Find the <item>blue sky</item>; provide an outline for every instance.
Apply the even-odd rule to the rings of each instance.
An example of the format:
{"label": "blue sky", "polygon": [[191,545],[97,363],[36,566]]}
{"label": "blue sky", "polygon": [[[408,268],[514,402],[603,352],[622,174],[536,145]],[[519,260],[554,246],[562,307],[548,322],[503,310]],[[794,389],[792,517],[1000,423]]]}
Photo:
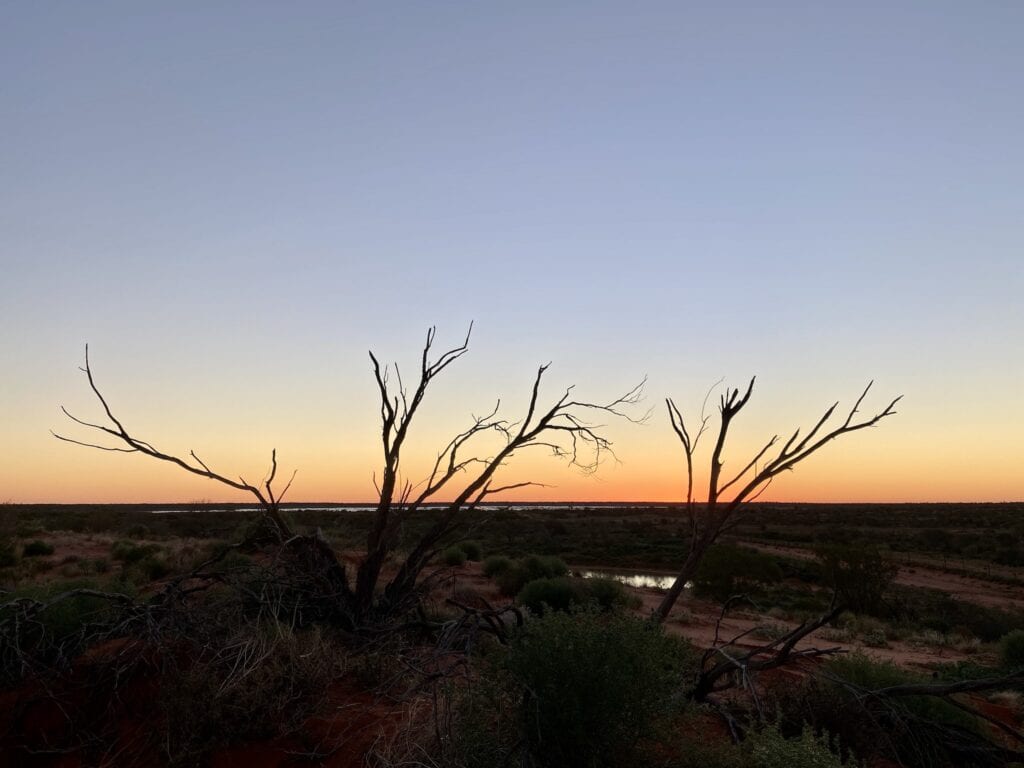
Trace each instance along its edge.
{"label": "blue sky", "polygon": [[[1024,260],[1023,6],[1011,2],[530,4],[185,3],[161,7],[101,2],[8,4],[0,12],[0,260],[3,266],[0,405],[12,437],[0,458],[0,497],[44,501],[57,493],[46,474],[67,467],[61,498],[135,498],[202,493],[189,481],[53,443],[46,430],[60,425],[56,405],[84,393],[75,372],[84,342],[131,415],[178,447],[204,437],[231,462],[275,442],[299,461],[308,498],[363,497],[375,464],[374,395],[364,350],[412,361],[428,324],[453,341],[476,320],[473,353],[437,396],[437,435],[498,395],[522,400],[537,364],[552,359],[552,386],[575,381],[597,398],[615,394],[647,373],[652,406],[668,394],[696,405],[711,382],[759,375],[760,413],[750,413],[752,439],[811,420],[835,398],[851,398],[873,377],[881,394],[906,394],[899,417],[778,489],[782,497],[1024,498],[1020,459]],[[623,465],[593,487],[557,469],[558,495],[668,494],[673,482],[671,431],[658,410],[651,425],[618,438]]]}

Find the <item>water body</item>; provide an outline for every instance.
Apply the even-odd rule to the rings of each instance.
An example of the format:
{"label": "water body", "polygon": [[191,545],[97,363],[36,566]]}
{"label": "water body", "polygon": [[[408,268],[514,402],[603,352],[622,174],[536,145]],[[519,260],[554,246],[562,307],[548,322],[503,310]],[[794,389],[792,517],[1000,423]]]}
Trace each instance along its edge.
{"label": "water body", "polygon": [[[663,509],[667,506],[641,503],[633,504],[589,504],[582,503],[542,504],[502,504],[496,503],[491,505],[482,505],[477,509],[482,512],[509,511],[566,511],[596,509],[601,510]],[[325,506],[283,506],[282,509],[292,512],[313,511],[354,511],[367,512],[376,509],[374,505],[356,504],[334,504]],[[223,511],[246,512],[259,512],[259,507],[233,507],[221,509],[214,507],[197,508],[161,509],[151,510],[151,514],[218,512]],[[444,508],[444,504],[426,505],[425,509]]]}
{"label": "water body", "polygon": [[[164,509],[150,510],[151,514],[203,513],[229,512],[255,513],[261,511],[259,507],[234,507],[221,509],[213,507],[203,508]],[[311,506],[299,508],[282,507],[283,511],[291,512],[312,511],[336,511],[340,512],[353,511],[369,512],[375,510],[375,506],[359,505],[334,505],[330,506]]]}
{"label": "water body", "polygon": [[[669,589],[675,580],[675,576],[663,574],[638,571],[617,571],[581,570],[578,574],[584,578],[602,578],[611,579],[633,587],[643,587],[664,590]],[[685,588],[691,588],[693,583],[687,582]]]}

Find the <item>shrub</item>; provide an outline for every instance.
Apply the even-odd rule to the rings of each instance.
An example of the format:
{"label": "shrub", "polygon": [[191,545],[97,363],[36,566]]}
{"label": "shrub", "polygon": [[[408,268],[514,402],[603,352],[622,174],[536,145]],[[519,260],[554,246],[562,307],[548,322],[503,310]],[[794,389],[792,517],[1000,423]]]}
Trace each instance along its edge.
{"label": "shrub", "polygon": [[595,601],[599,607],[605,610],[610,610],[622,607],[640,607],[640,599],[628,591],[622,583],[613,579],[605,578],[589,578],[583,581],[587,598]]}
{"label": "shrub", "polygon": [[875,545],[865,542],[851,544],[836,544],[818,545],[815,553],[822,566],[824,583],[836,591],[846,606],[852,610],[877,615],[883,608],[883,598],[899,569],[896,565],[884,559]]}
{"label": "shrub", "polygon": [[322,703],[327,687],[345,665],[345,654],[338,645],[319,631],[294,632],[284,625],[250,626],[237,627],[238,634],[222,645],[234,653],[222,653],[203,659],[171,676],[160,702],[164,710],[167,732],[161,741],[167,761],[172,765],[205,765],[202,756],[216,746],[232,742],[261,740],[295,730]]}
{"label": "shrub", "polygon": [[532,578],[551,578],[568,575],[569,571],[568,567],[562,559],[556,556],[547,556],[529,555],[521,560],[521,565],[530,576]]}
{"label": "shrub", "polygon": [[171,572],[170,565],[163,559],[150,554],[137,563],[139,569],[149,581],[153,581],[162,578]]}
{"label": "shrub", "polygon": [[984,606],[955,599],[945,594],[923,590],[902,589],[895,592],[898,599],[895,608],[902,621],[945,633],[957,633],[975,636],[986,642],[996,642],[1007,633],[1020,628],[1024,622],[1024,612],[1018,609],[1010,611],[994,607]]}
{"label": "shrub", "polygon": [[160,548],[155,545],[137,545],[129,541],[124,540],[120,540],[113,543],[111,547],[111,555],[113,559],[121,561],[126,565],[132,565],[157,552]]}
{"label": "shrub", "polygon": [[561,577],[568,575],[568,567],[560,558],[552,556],[529,555],[514,563],[512,567],[499,573],[496,579],[502,594],[509,596],[517,595],[527,583],[536,579]]}
{"label": "shrub", "polygon": [[148,526],[140,523],[129,526],[125,532],[129,537],[134,539],[145,538],[152,534]]}
{"label": "shrub", "polygon": [[30,542],[25,545],[23,551],[23,556],[28,557],[48,556],[54,553],[54,547],[46,542],[38,539]]}
{"label": "shrub", "polygon": [[873,648],[888,648],[889,646],[887,635],[884,629],[875,629],[867,632],[863,635],[863,641],[866,646]]}
{"label": "shrub", "polygon": [[482,550],[479,542],[468,540],[457,543],[457,545],[465,554],[467,560],[474,562],[480,562],[482,555]]}
{"label": "shrub", "polygon": [[[237,550],[232,550],[223,555],[221,559],[207,567],[206,570],[213,573],[229,573],[248,569],[253,566],[253,561],[252,557]],[[201,555],[193,559],[193,569],[204,563],[210,559],[209,555],[205,555]]]}
{"label": "shrub", "polygon": [[513,562],[509,557],[498,555],[493,555],[486,558],[483,562],[482,570],[484,575],[489,578],[493,578],[509,570],[513,567]]}
{"label": "shrub", "polygon": [[566,611],[573,605],[582,602],[585,598],[584,588],[579,582],[583,580],[564,577],[535,579],[529,582],[524,586],[517,596],[517,600],[535,614],[541,615],[549,608],[556,611]]}
{"label": "shrub", "polygon": [[212,560],[217,561],[206,566],[205,570],[218,573],[224,572],[250,565],[252,562],[252,558],[233,547],[228,541],[218,540],[206,543],[196,551],[182,550],[182,556],[188,555],[186,569],[190,571],[198,569]]}
{"label": "shrub", "polygon": [[721,601],[754,585],[764,585],[778,583],[782,578],[782,571],[773,558],[745,547],[721,544],[710,547],[702,559],[694,580],[694,587],[697,594]]}
{"label": "shrub", "polygon": [[528,623],[511,647],[504,665],[521,691],[520,719],[522,736],[537,765],[570,768],[635,765],[646,739],[656,735],[676,708],[673,695],[694,658],[682,640],[665,635],[660,626],[622,614],[601,614],[589,609],[568,614],[554,612]]}
{"label": "shrub", "polygon": [[518,594],[530,579],[527,573],[517,564],[513,564],[510,568],[497,574],[496,581],[502,595],[509,596],[513,596]]}
{"label": "shrub", "polygon": [[[828,672],[838,678],[865,689],[873,690],[908,683],[925,681],[923,677],[901,668],[892,662],[876,660],[864,654],[855,652],[847,655],[833,658],[825,665]],[[973,720],[961,710],[938,698],[922,696],[900,697],[899,702],[905,705],[908,711],[925,718],[938,719],[968,727],[973,724]]]}
{"label": "shrub", "polygon": [[571,607],[591,602],[598,608],[605,611],[635,605],[639,600],[627,592],[623,584],[611,579],[593,578],[562,577],[536,579],[526,583],[517,596],[517,600],[532,612],[539,615],[543,614],[546,608],[561,611],[568,611]]}
{"label": "shrub", "polygon": [[[17,589],[5,598],[11,601],[0,605],[0,680],[11,682],[20,679],[27,671],[22,654],[32,659],[49,663],[59,659],[68,659],[80,650],[89,625],[102,625],[113,618],[119,609],[117,603],[94,595],[67,595],[79,589],[104,590],[103,586],[94,581],[79,579]],[[18,602],[37,601],[39,605],[33,607],[30,621],[19,621],[21,609]],[[107,590],[124,593],[115,585],[108,585]],[[18,653],[8,653],[8,649],[18,648]]]}
{"label": "shrub", "polygon": [[749,735],[744,743],[745,750],[749,750],[752,768],[842,768],[843,763],[839,757],[831,751],[828,737],[824,731],[818,736],[809,728],[802,729],[798,737],[789,739],[785,738],[777,724],[773,724]]}
{"label": "shrub", "polygon": [[467,556],[464,550],[456,545],[444,550],[441,556],[442,561],[445,565],[452,566],[461,566],[466,562]]}
{"label": "shrub", "polygon": [[[56,602],[39,614],[42,623],[55,641],[61,642],[76,634],[87,624],[98,622],[111,611],[111,603],[101,598],[83,595],[79,595]],[[61,583],[52,587],[39,597],[43,600],[54,597],[58,593],[80,588],[84,589],[95,588],[96,584],[87,581]]]}
{"label": "shrub", "polygon": [[1002,637],[999,644],[1000,660],[1003,667],[1009,670],[1024,668],[1024,630],[1013,630]]}
{"label": "shrub", "polygon": [[[803,706],[817,710],[810,722],[816,727],[823,727],[842,736],[844,743],[864,758],[883,750],[883,756],[912,768],[933,768],[964,765],[963,757],[973,749],[980,750],[981,743],[974,718],[943,699],[929,696],[908,696],[889,699],[862,699],[841,685],[833,683],[807,696]],[[859,652],[835,658],[825,664],[825,670],[833,677],[867,690],[874,690],[911,682],[924,682],[925,678],[903,669],[890,662],[877,661]],[[963,753],[951,751],[952,744],[967,749]],[[955,734],[955,739],[950,743],[950,734]]]}

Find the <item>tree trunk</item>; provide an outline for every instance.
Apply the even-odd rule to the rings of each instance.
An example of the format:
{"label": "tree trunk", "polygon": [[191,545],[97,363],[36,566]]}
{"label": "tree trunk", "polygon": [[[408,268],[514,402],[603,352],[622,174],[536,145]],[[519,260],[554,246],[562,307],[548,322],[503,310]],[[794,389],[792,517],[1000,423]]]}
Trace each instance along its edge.
{"label": "tree trunk", "polygon": [[659,623],[663,623],[666,619],[680,596],[687,582],[692,581],[696,574],[703,556],[709,545],[695,540],[686,559],[675,580],[653,615],[654,619]]}

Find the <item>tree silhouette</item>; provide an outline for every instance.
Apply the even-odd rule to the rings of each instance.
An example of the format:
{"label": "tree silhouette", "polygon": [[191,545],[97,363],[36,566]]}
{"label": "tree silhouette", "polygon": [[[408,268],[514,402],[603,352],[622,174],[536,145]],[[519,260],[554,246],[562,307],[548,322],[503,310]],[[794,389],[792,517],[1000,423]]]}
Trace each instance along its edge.
{"label": "tree silhouette", "polygon": [[[59,440],[105,451],[139,453],[177,466],[188,472],[254,495],[275,537],[312,576],[304,588],[318,590],[317,602],[329,601],[353,629],[411,609],[419,599],[423,571],[483,501],[512,490],[538,485],[535,481],[499,482],[499,472],[517,452],[540,448],[584,472],[595,472],[606,457],[614,457],[611,443],[602,433],[602,426],[590,422],[592,415],[611,416],[635,422],[643,421],[627,412],[641,401],[644,381],[614,400],[604,404],[574,399],[571,386],[547,406],[541,405],[541,383],[549,364],[540,366],[534,378],[525,414],[514,422],[499,416],[500,400],[486,416],[472,418],[467,428],[456,434],[438,452],[428,477],[416,484],[403,477],[403,462],[411,427],[435,378],[468,351],[472,324],[462,343],[430,359],[437,329],[429,328],[420,359],[418,381],[411,391],[404,386],[398,366],[382,366],[371,350],[370,356],[380,398],[383,468],[378,488],[378,500],[353,584],[337,557],[320,535],[298,536],[281,514],[280,504],[292,481],[278,494],[272,488],[277,472],[276,449],[271,452],[271,468],[261,486],[237,479],[212,470],[193,450],[184,458],[158,450],[151,442],[134,436],[116,416],[95,382],[86,346],[85,375],[105,414],[108,424],[91,423],[75,416],[62,406],[63,413],[75,423],[113,438],[122,445],[110,446],[53,433]],[[402,524],[431,504],[434,520],[406,552],[383,589],[378,588],[384,568],[399,547]],[[497,450],[487,456],[482,438],[488,435],[499,438]]]}
{"label": "tree silhouette", "polygon": [[[621,396],[605,404],[573,399],[573,386],[546,407],[540,406],[541,381],[550,364],[540,366],[534,379],[525,413],[517,422],[499,417],[500,399],[488,415],[473,418],[467,428],[454,436],[438,453],[427,479],[416,485],[399,481],[409,428],[418,413],[429,386],[438,375],[467,352],[472,328],[471,324],[463,343],[430,360],[436,329],[428,330],[420,361],[418,384],[410,393],[404,386],[397,366],[382,367],[372,351],[370,355],[379,392],[384,466],[378,490],[379,500],[367,540],[366,553],[357,572],[355,596],[359,613],[369,611],[384,562],[397,547],[399,530],[404,522],[439,497],[448,496],[435,521],[405,555],[396,573],[384,588],[381,606],[389,612],[400,608],[415,596],[417,581],[422,571],[474,509],[489,498],[515,489],[539,485],[532,481],[501,483],[495,477],[517,451],[540,448],[586,473],[595,472],[606,457],[615,457],[610,442],[588,418],[593,415],[611,416],[635,422],[643,421],[627,412],[641,401],[644,381]],[[498,435],[501,445],[493,455],[485,457],[474,449],[487,434]]]}
{"label": "tree silhouette", "polygon": [[61,405],[61,410],[70,420],[80,425],[108,435],[123,443],[127,447],[109,446],[73,439],[51,431],[54,437],[63,441],[104,451],[141,454],[176,465],[188,472],[220,483],[236,490],[246,491],[255,497],[276,538],[283,541],[293,533],[280,513],[280,505],[295,478],[295,471],[280,494],[274,492],[273,485],[277,472],[276,449],[272,449],[270,468],[262,484],[262,488],[247,481],[241,476],[236,480],[214,471],[192,450],[186,459],[159,450],[151,443],[131,434],[113,412],[106,399],[96,384],[90,364],[88,344],[85,349],[85,366],[81,369],[86,375],[90,388],[100,403],[107,419],[108,425],[91,423],[76,417]]}
{"label": "tree silhouette", "polygon": [[693,579],[704,555],[721,533],[735,525],[742,517],[748,503],[763,493],[777,475],[792,469],[836,438],[872,426],[897,412],[893,409],[902,396],[896,397],[882,410],[869,418],[857,421],[855,417],[873,382],[867,385],[842,422],[831,428],[825,429],[840,403],[833,403],[801,439],[799,427],[780,448],[774,450],[780,438],[776,434],[730,479],[723,481],[723,454],[732,420],[749,402],[756,378],[752,378],[742,396],[739,389],[726,389],[719,402],[720,423],[716,440],[711,454],[708,496],[706,504],[700,504],[694,500],[694,458],[700,439],[707,429],[710,418],[703,410],[696,433],[691,433],[673,399],[667,397],[666,404],[673,429],[683,448],[686,465],[687,489],[685,510],[689,526],[690,542],[688,554],[673,584],[654,613],[656,621],[664,621],[679,597],[686,583]]}

